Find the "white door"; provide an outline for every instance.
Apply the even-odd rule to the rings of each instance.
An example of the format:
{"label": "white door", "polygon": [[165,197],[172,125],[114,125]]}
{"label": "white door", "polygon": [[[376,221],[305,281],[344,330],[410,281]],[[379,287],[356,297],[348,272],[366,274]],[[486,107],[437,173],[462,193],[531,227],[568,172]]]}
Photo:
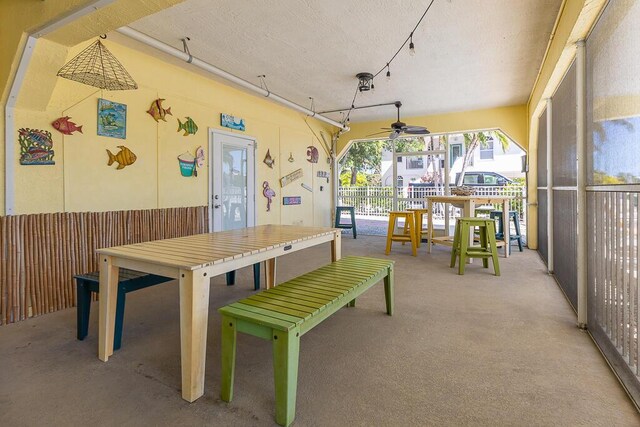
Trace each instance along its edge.
{"label": "white door", "polygon": [[237,135],[219,131],[210,130],[210,190],[210,223],[213,227],[211,231],[220,231],[255,226],[255,140]]}

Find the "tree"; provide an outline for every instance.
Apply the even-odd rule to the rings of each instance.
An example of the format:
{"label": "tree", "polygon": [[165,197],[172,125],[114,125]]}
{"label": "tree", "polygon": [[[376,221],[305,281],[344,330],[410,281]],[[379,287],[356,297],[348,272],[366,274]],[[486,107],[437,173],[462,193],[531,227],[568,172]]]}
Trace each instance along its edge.
{"label": "tree", "polygon": [[346,154],[341,163],[343,168],[347,168],[351,170],[351,185],[356,185],[358,172],[361,171],[368,170],[373,173],[380,173],[381,165],[381,153],[383,141],[364,141],[353,143]]}
{"label": "tree", "polygon": [[460,173],[456,181],[456,186],[462,185],[466,169],[470,163],[474,152],[479,146],[484,148],[489,146],[489,141],[496,141],[500,142],[503,152],[505,152],[509,147],[510,143],[508,139],[502,132],[496,131],[484,131],[482,132],[464,133],[465,155],[464,153],[462,168]]}

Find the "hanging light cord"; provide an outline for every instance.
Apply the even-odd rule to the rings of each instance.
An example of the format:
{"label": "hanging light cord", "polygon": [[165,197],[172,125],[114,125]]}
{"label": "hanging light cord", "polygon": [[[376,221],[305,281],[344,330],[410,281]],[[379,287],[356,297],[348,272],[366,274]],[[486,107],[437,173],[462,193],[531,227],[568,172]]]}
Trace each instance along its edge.
{"label": "hanging light cord", "polygon": [[[391,58],[378,72],[374,74],[374,78],[376,77],[386,69],[388,70],[389,66],[392,62],[411,39],[417,29],[436,0],[431,0],[431,1],[417,23],[409,35]],[[355,107],[355,101],[359,91],[357,86],[352,102],[350,107],[343,122],[342,121],[343,125],[347,123],[351,112]]]}
{"label": "hanging light cord", "polygon": [[374,78],[376,77],[388,67],[400,52],[406,45],[412,37],[419,26],[428,12],[435,1],[436,0],[432,0],[428,6],[423,14],[409,35],[391,58],[378,72],[374,74]]}

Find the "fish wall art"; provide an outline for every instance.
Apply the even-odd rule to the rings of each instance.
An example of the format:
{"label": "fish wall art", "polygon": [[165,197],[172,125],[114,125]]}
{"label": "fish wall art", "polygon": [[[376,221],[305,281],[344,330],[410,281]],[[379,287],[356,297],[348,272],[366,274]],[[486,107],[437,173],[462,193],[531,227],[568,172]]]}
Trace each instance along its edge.
{"label": "fish wall art", "polygon": [[20,165],[51,165],[55,164],[53,159],[54,155],[52,136],[51,132],[43,130],[24,128],[18,130],[18,139],[20,147]]}
{"label": "fish wall art", "polygon": [[165,99],[159,98],[154,100],[151,105],[149,110],[146,112],[151,115],[156,122],[159,122],[160,119],[166,122],[166,115],[172,115],[171,111],[171,107],[167,108],[168,109],[163,108],[162,103]]}
{"label": "fish wall art", "polygon": [[177,133],[184,129],[184,133],[183,136],[194,135],[195,135],[198,130],[198,127],[191,117],[186,117],[187,120],[183,123],[178,119],[178,125]]}
{"label": "fish wall art", "polygon": [[307,159],[308,162],[313,163],[318,163],[319,153],[316,147],[312,146],[308,146],[307,149],[306,153],[308,158]]}
{"label": "fish wall art", "polygon": [[272,202],[272,198],[276,196],[276,195],[275,191],[270,188],[268,181],[264,181],[263,184],[263,196],[268,199],[267,200],[267,207],[266,211],[269,212],[270,210],[271,204]]}
{"label": "fish wall art", "polygon": [[105,136],[123,139],[126,139],[126,117],[127,105],[99,98],[98,101],[98,117],[97,134],[101,136]]}
{"label": "fish wall art", "polygon": [[64,116],[66,117],[61,117],[57,119],[51,123],[53,127],[61,133],[67,135],[72,135],[76,131],[83,133],[82,129],[82,125],[78,126],[73,122],[71,122],[69,116]]}
{"label": "fish wall art", "polygon": [[240,118],[227,114],[221,113],[221,126],[236,130],[245,131],[245,123],[244,119]]}
{"label": "fish wall art", "polygon": [[273,169],[273,166],[275,162],[275,159],[272,158],[270,154],[270,150],[268,149],[264,159],[263,161],[269,168]]}
{"label": "fish wall art", "polygon": [[132,165],[137,159],[137,157],[131,150],[124,146],[117,146],[117,148],[120,148],[120,151],[114,155],[110,150],[106,150],[109,157],[108,162],[108,166],[111,166],[114,162],[118,163],[117,170],[123,169],[127,166]]}

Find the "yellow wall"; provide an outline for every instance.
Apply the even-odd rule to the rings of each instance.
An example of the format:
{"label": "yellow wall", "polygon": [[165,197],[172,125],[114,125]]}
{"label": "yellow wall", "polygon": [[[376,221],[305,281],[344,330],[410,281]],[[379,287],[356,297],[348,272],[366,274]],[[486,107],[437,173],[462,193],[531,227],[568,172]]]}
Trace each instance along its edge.
{"label": "yellow wall", "polygon": [[[104,91],[61,78],[55,78],[53,90],[42,88],[40,76],[54,75],[59,67],[90,42],[73,47],[61,58],[61,45],[50,41],[39,41],[18,101],[15,129],[26,127],[50,130],[53,135],[56,165],[52,166],[22,166],[18,165],[19,147],[15,150],[16,213],[71,211],[101,211],[206,205],[208,196],[208,128],[222,129],[256,138],[258,145],[256,152],[256,207],[258,223],[330,225],[331,190],[326,180],[314,177],[318,170],[329,171],[326,154],[313,134],[330,133],[333,129],[329,126],[267,100],[216,82],[204,76],[131,49],[107,39],[104,44],[124,65],[139,85],[136,91]],[[127,104],[127,140],[97,136],[97,103],[99,97]],[[177,156],[187,151],[193,154],[199,145],[205,148],[207,165],[194,177],[185,178],[180,175]],[[121,170],[107,164],[106,148],[116,154],[118,144],[130,148],[137,156],[136,163]],[[51,122],[63,115],[71,116],[73,122],[83,126],[83,132],[67,136],[53,129]],[[164,108],[170,107],[173,114],[157,124],[147,112],[153,100],[165,97]],[[246,119],[246,132],[233,131],[220,126],[220,113],[228,113]],[[192,117],[199,127],[197,134],[186,137],[177,132],[177,118],[183,120],[186,116]],[[305,177],[281,189],[278,180],[283,175],[299,168],[303,169]],[[266,213],[266,200],[262,195],[262,183],[266,179],[277,193],[270,212]],[[306,147],[314,144],[320,152],[320,162],[314,165],[306,161]],[[302,195],[302,205],[281,207],[282,195]],[[273,170],[262,162],[268,148],[276,161]],[[303,182],[314,188],[313,194],[299,186]],[[287,162],[289,152],[293,153],[294,163]]]}
{"label": "yellow wall", "polygon": [[[403,121],[412,125],[425,126],[434,134],[440,133],[498,128],[505,132],[509,137],[527,151],[527,126],[526,105],[516,106],[434,115],[402,118]],[[368,135],[379,132],[380,128],[387,127],[395,119],[351,124],[351,130],[341,136],[338,142],[338,153],[342,154],[349,141],[360,139],[366,139]]]}
{"label": "yellow wall", "polygon": [[537,154],[538,119],[544,110],[548,98],[552,97],[574,59],[576,50],[575,42],[586,37],[608,0],[566,0],[563,5],[544,61],[540,69],[539,75],[532,90],[527,107],[528,115],[528,144],[529,150],[528,199],[530,204],[528,212],[528,224],[527,241],[530,248],[537,249]]}
{"label": "yellow wall", "polygon": [[[89,3],[89,0],[62,0],[50,1],[28,0],[2,0],[0,4],[0,38],[2,45],[0,52],[0,89],[1,93],[0,130],[5,128],[5,115],[4,111],[9,91],[14,78],[27,37],[34,30],[53,20]],[[151,2],[143,0],[118,0],[108,6],[81,18],[49,35],[51,39],[67,46],[72,46],[91,37],[107,32],[148,15],[184,1],[185,0],[155,0]],[[5,212],[5,169],[4,130],[0,134],[0,190],[0,214]],[[37,80],[31,83],[38,84]]]}

